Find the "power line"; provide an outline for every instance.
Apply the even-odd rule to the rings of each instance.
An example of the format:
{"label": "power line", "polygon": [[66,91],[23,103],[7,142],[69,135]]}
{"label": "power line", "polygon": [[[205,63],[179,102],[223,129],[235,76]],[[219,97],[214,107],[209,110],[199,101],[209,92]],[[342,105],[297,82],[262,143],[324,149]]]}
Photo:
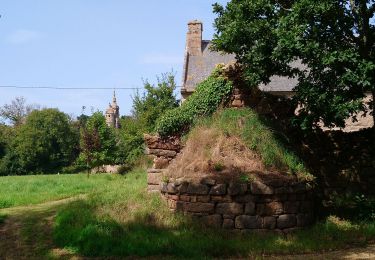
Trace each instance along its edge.
{"label": "power line", "polygon": [[116,89],[114,90],[119,90],[123,89],[123,90],[127,89],[130,90],[145,89],[142,87],[143,88],[137,87],[116,87],[112,88],[98,87],[90,87],[86,88],[82,87],[57,87],[39,86],[31,86],[33,87],[27,86],[0,86],[0,88],[7,88],[26,89],[47,89],[66,90],[111,90]]}
{"label": "power line", "polygon": [[[7,88],[26,89],[45,89],[64,90],[135,90],[146,89],[143,87],[116,87],[112,88],[98,87],[85,87],[87,88],[81,87],[59,87],[41,86],[0,86],[0,88]],[[180,86],[176,86],[176,88],[181,88]]]}

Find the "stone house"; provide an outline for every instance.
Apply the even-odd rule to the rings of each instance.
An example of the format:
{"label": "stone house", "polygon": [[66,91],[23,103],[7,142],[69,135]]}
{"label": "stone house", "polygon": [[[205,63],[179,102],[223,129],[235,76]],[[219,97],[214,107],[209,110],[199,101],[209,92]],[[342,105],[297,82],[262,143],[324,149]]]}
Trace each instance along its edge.
{"label": "stone house", "polygon": [[115,91],[114,90],[112,103],[109,103],[109,107],[107,109],[105,114],[106,124],[110,127],[116,128],[120,128],[120,120],[119,107],[117,103]]}
{"label": "stone house", "polygon": [[[186,46],[184,59],[182,85],[181,91],[182,101],[183,101],[194,92],[196,86],[210,75],[216,65],[222,63],[227,64],[236,60],[233,54],[220,53],[209,49],[212,44],[210,40],[202,40],[203,23],[197,20],[193,20],[188,23],[188,30],[186,38]],[[277,76],[272,76],[269,84],[266,85],[262,84],[259,87],[260,90],[271,94],[287,97],[291,97],[294,95],[293,90],[297,83],[297,79]],[[363,117],[363,114],[359,114],[357,122],[352,122],[351,118],[346,120],[346,126],[343,130],[347,132],[356,131],[373,126],[373,118],[369,115]],[[371,101],[371,96],[369,93],[365,99],[365,103]],[[302,66],[302,64],[298,62],[294,62],[293,66]]]}

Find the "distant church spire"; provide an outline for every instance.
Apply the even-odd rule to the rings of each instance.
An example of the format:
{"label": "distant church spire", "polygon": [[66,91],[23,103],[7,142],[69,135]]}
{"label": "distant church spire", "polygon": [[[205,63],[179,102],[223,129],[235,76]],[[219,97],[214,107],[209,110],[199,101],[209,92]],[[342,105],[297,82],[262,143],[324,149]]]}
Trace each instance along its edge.
{"label": "distant church spire", "polygon": [[117,103],[116,98],[116,93],[114,89],[113,94],[113,103]]}
{"label": "distant church spire", "polygon": [[115,90],[113,92],[113,97],[112,104],[110,103],[108,108],[106,111],[106,116],[105,114],[106,120],[106,122],[108,126],[116,128],[120,128],[120,120],[119,111],[119,107],[117,104],[117,102]]}

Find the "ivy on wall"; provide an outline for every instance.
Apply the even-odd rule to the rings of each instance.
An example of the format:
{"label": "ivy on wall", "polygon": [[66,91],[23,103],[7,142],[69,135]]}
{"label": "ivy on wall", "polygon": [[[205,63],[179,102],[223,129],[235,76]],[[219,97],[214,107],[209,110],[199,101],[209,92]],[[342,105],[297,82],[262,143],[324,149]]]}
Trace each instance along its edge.
{"label": "ivy on wall", "polygon": [[232,92],[233,86],[232,82],[223,76],[223,72],[222,67],[217,67],[209,77],[198,85],[194,93],[179,107],[165,113],[156,123],[156,132],[162,137],[173,135],[180,135],[188,130],[194,123],[197,118],[213,114],[218,108],[222,104],[228,101]]}

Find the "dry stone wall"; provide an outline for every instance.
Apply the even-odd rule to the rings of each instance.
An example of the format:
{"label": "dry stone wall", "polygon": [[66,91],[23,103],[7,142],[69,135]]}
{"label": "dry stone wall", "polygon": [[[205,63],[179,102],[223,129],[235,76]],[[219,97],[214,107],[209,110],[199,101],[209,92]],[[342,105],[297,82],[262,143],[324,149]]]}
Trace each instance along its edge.
{"label": "dry stone wall", "polygon": [[146,154],[153,156],[153,165],[151,169],[148,169],[147,173],[148,191],[151,192],[160,192],[160,182],[162,181],[163,173],[165,169],[169,164],[177,155],[181,151],[182,147],[179,138],[173,137],[163,139],[158,136],[145,134],[144,139],[147,146],[146,150]]}
{"label": "dry stone wall", "polygon": [[174,211],[179,211],[197,218],[207,225],[213,227],[218,227],[226,229],[251,230],[273,230],[287,232],[310,225],[313,220],[313,193],[309,185],[305,183],[294,183],[278,181],[266,184],[257,180],[249,183],[233,182],[225,183],[219,182],[213,179],[203,179],[198,183],[191,182],[178,179],[173,182],[163,182],[160,184],[161,192],[166,200],[170,209]]}
{"label": "dry stone wall", "polygon": [[157,136],[145,135],[145,141],[147,145],[146,153],[154,157],[153,167],[147,173],[148,191],[161,193],[169,208],[174,211],[179,211],[198,219],[209,226],[227,229],[245,230],[272,230],[286,232],[307,226],[314,220],[313,209],[313,191],[309,183],[299,182],[294,178],[286,177],[282,178],[277,174],[270,175],[260,174],[251,181],[241,182],[221,178],[217,179],[205,177],[198,181],[181,178],[175,179],[165,177],[164,172],[168,165],[178,154],[183,149],[178,138],[161,139]]}

